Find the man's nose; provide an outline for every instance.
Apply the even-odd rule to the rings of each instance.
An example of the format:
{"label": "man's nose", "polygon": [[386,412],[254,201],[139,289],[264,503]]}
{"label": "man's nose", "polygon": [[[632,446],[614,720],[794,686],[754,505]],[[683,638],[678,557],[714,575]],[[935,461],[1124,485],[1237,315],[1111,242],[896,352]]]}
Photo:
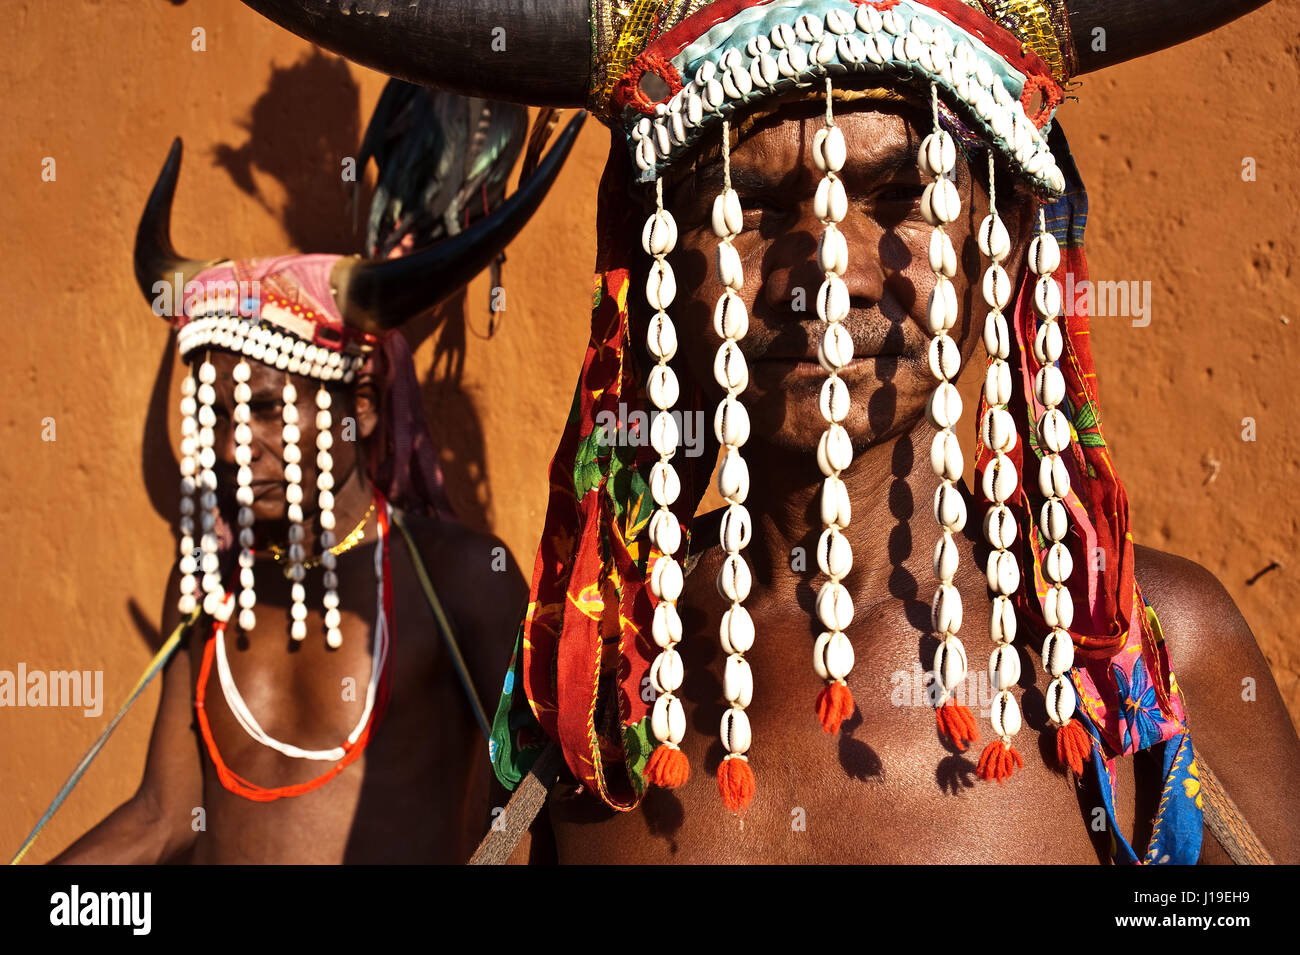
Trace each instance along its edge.
{"label": "man's nose", "polygon": [[[814,318],[817,293],[826,277],[819,259],[819,252],[827,226],[815,216],[811,195],[807,202],[801,205],[799,218],[790,228],[782,230],[765,252],[765,280],[762,295],[764,301],[777,312],[791,313],[798,318],[809,312]],[[845,271],[842,276],[854,305],[878,303],[883,293],[884,273],[881,261],[882,230],[862,215],[851,210],[835,227],[847,250]]]}

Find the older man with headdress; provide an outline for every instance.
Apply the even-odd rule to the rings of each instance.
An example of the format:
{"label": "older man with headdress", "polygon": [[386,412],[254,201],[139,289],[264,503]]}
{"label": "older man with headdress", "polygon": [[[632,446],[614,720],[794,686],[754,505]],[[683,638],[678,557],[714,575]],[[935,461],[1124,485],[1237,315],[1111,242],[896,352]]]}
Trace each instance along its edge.
{"label": "older man with headdress", "polygon": [[[1220,585],[1201,567],[1132,542],[1127,499],[1102,436],[1087,316],[1063,310],[1061,282],[1086,278],[1082,239],[1087,199],[1055,115],[1069,78],[1201,34],[1259,3],[1143,3],[1085,0],[651,0],[504,4],[496,17],[472,3],[411,3],[380,17],[347,16],[321,0],[246,0],[295,32],[369,65],[428,83],[559,106],[586,101],[614,130],[602,188],[592,333],[569,421],[551,467],[549,507],[527,614],[493,728],[494,770],[515,796],[479,859],[558,857],[562,861],[1040,861],[1193,862],[1202,856],[1203,811],[1210,819],[1205,858],[1300,860],[1300,829],[1282,808],[1300,780],[1300,748],[1272,682],[1249,709],[1239,705],[1239,675],[1268,673],[1248,628]],[[681,416],[703,412],[712,427],[721,509],[696,515],[715,460],[681,453]],[[933,675],[921,710],[892,706],[888,674],[921,661]],[[964,414],[955,381],[982,341],[986,356],[979,407]],[[972,654],[988,661],[989,713],[971,712]],[[642,431],[610,434],[620,402],[645,411]],[[975,461],[966,463],[954,430],[965,421],[979,433]],[[493,62],[488,28],[506,29],[512,53]],[[1108,30],[1104,53],[1081,41],[1098,26]]]}

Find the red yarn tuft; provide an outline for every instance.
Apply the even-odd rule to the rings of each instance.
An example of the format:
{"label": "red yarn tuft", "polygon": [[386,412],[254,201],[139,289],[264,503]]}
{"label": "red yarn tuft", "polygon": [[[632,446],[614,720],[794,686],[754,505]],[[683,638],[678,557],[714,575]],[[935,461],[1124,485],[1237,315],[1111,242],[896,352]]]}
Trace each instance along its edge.
{"label": "red yarn tuft", "polygon": [[754,775],[746,759],[738,757],[724,759],[718,771],[718,781],[720,793],[726,808],[733,813],[739,812],[749,806],[753,798],[755,787]]}
{"label": "red yarn tuft", "polygon": [[978,762],[977,771],[979,778],[988,781],[996,780],[1000,784],[1017,770],[1023,767],[1023,759],[1013,747],[999,739],[989,743],[984,750]]}
{"label": "red yarn tuft", "polygon": [[968,743],[979,741],[978,732],[974,718],[968,708],[951,700],[935,709],[939,732],[949,738],[959,751],[965,751]]}
{"label": "red yarn tuft", "polygon": [[832,734],[838,732],[842,722],[853,714],[855,705],[852,694],[846,684],[837,681],[828,684],[819,692],[815,706],[816,713],[824,731]]}
{"label": "red yarn tuft", "polygon": [[1056,738],[1057,757],[1062,766],[1067,766],[1077,775],[1082,775],[1085,760],[1090,754],[1091,742],[1086,732],[1077,720],[1071,718],[1065,725],[1057,729]]}
{"label": "red yarn tuft", "polygon": [[668,789],[676,788],[687,782],[690,772],[689,760],[679,748],[661,743],[652,753],[643,773],[646,784]]}

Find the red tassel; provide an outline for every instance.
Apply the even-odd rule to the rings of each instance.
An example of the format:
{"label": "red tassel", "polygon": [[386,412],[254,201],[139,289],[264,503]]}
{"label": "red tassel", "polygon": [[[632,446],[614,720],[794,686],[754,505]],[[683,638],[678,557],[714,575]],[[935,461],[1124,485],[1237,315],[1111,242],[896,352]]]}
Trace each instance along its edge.
{"label": "red tassel", "polygon": [[1081,776],[1083,772],[1084,762],[1090,753],[1091,745],[1090,739],[1080,723],[1074,719],[1070,719],[1065,725],[1057,729],[1056,738],[1057,757],[1062,766],[1068,766],[1076,775]]}
{"label": "red tassel", "polygon": [[689,760],[679,748],[662,742],[652,753],[643,773],[646,784],[668,789],[676,788],[686,783],[689,778],[690,771]]}
{"label": "red tassel", "polygon": [[748,807],[753,798],[755,787],[754,775],[746,759],[742,757],[729,757],[724,760],[718,770],[718,781],[720,793],[725,806],[729,811],[736,813]]}
{"label": "red tassel", "polygon": [[828,684],[819,692],[815,706],[816,713],[824,731],[832,734],[838,732],[842,722],[853,714],[855,705],[852,694],[846,684],[837,681]]}
{"label": "red tassel", "polygon": [[980,757],[977,768],[977,776],[986,781],[996,780],[1000,784],[1023,766],[1023,761],[1015,748],[997,738],[988,744]]}
{"label": "red tassel", "polygon": [[978,732],[974,718],[968,708],[951,700],[935,709],[939,732],[949,738],[959,751],[965,751],[968,743],[978,741]]}

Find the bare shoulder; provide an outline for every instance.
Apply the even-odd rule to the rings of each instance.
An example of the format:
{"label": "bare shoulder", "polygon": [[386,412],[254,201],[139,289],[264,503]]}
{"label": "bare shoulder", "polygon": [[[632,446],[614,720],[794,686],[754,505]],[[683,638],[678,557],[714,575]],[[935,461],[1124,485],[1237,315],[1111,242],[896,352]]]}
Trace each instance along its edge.
{"label": "bare shoulder", "polygon": [[1258,836],[1278,862],[1300,863],[1300,826],[1288,808],[1300,782],[1300,742],[1264,657],[1249,626],[1224,586],[1211,572],[1191,560],[1139,546],[1135,550],[1135,575],[1160,620],[1174,677],[1184,696],[1190,729],[1199,758],[1209,764]]}

